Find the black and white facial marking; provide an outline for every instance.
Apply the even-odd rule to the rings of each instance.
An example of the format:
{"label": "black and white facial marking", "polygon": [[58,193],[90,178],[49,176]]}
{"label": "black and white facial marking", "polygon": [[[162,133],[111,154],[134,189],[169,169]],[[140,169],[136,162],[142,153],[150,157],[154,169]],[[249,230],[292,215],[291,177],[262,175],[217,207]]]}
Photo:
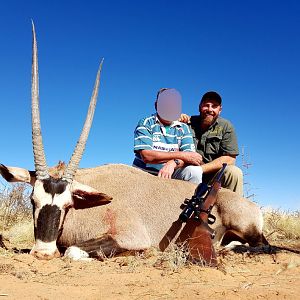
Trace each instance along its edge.
{"label": "black and white facial marking", "polygon": [[65,213],[65,209],[72,204],[72,197],[69,186],[70,186],[66,181],[59,179],[55,179],[51,177],[43,180],[37,180],[35,184],[33,193],[32,198],[34,214],[35,239],[45,243],[56,241],[59,233],[59,230],[62,225],[63,220]]}
{"label": "black and white facial marking", "polygon": [[58,235],[59,227],[60,223],[61,211],[58,206],[46,204],[47,205],[43,206],[39,212],[37,220],[36,233],[35,238],[40,240],[44,242],[50,242],[56,240]]}

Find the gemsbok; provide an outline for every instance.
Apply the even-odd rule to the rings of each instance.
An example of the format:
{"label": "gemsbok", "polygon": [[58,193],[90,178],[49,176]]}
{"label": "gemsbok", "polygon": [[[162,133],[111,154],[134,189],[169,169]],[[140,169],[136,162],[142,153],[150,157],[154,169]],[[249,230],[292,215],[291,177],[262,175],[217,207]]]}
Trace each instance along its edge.
{"label": "gemsbok", "polygon": [[[185,224],[178,219],[184,199],[191,197],[194,193],[196,187],[193,183],[170,179],[162,179],[130,166],[119,164],[110,164],[93,168],[79,169],[79,163],[83,154],[92,122],[97,100],[102,62],[100,64],[85,123],[79,139],[68,165],[61,163],[51,169],[47,167],[43,146],[40,121],[39,99],[37,44],[34,23],[33,25],[32,84],[32,137],[35,171],[30,171],[25,169],[0,165],[0,173],[9,182],[26,182],[33,187],[31,198],[33,209],[35,243],[30,253],[37,258],[48,260],[61,255],[59,249],[81,249],[87,255],[94,257],[108,256],[131,250],[143,250],[153,246],[165,251],[171,242],[183,242],[181,232]],[[262,213],[257,205],[226,189],[221,189],[218,195],[218,200],[212,211],[217,220],[213,226],[216,232],[214,243],[220,243],[226,233],[234,234],[251,245],[258,245],[264,243],[264,238],[262,233],[263,221]]]}

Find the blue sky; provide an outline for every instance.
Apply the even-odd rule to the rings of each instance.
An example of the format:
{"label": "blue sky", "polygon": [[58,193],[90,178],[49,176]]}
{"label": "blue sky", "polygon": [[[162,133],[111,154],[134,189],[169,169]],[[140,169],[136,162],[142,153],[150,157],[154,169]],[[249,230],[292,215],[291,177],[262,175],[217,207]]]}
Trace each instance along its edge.
{"label": "blue sky", "polygon": [[[223,99],[222,116],[231,120],[236,128],[240,150],[245,149],[245,160],[252,164],[245,179],[251,184],[249,192],[260,205],[292,210],[300,209],[300,194],[297,189],[300,179],[298,114],[300,106],[300,3],[296,1],[162,1],[29,1],[17,1],[11,0],[0,3],[0,77],[1,125],[0,162],[7,165],[33,169],[31,137],[30,94],[31,68],[31,18],[35,23],[38,41],[40,81],[40,99],[42,130],[48,165],[54,165],[60,160],[68,161],[82,128],[100,59],[105,57],[97,109],[81,167],[90,167],[107,163],[120,163],[131,164],[133,157],[133,131],[138,120],[154,112],[154,101],[157,90],[161,87],[173,87],[179,90],[183,98],[183,111],[189,114],[197,114],[199,101],[203,93],[209,90],[219,91]],[[238,166],[242,165],[242,158],[238,157]]]}

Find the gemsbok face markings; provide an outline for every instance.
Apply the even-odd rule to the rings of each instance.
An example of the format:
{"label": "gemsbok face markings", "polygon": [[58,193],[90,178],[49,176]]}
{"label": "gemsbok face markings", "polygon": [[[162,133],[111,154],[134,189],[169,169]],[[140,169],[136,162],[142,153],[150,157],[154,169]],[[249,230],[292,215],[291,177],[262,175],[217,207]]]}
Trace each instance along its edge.
{"label": "gemsbok face markings", "polygon": [[50,177],[41,181],[37,180],[31,197],[34,203],[35,229],[35,238],[40,240],[44,242],[51,242],[57,240],[66,210],[66,209],[72,205],[72,196],[69,188],[68,187],[68,182],[60,179],[55,179]]}
{"label": "gemsbok face markings", "polygon": [[56,240],[58,236],[59,224],[60,226],[61,211],[58,206],[54,205],[54,206],[47,204],[41,208],[38,215],[37,220],[36,239],[38,239],[44,242],[49,242],[56,241]]}

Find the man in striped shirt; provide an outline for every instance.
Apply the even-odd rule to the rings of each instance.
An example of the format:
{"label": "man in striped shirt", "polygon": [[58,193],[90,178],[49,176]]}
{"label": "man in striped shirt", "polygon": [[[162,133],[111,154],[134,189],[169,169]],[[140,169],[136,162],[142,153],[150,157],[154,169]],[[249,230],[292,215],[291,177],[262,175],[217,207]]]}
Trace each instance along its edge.
{"label": "man in striped shirt", "polygon": [[177,90],[168,88],[164,88],[159,90],[155,104],[156,113],[139,121],[134,133],[134,146],[135,158],[133,162],[133,166],[163,178],[172,178],[184,180],[199,184],[202,180],[202,169],[200,166],[202,163],[202,156],[195,151],[192,135],[189,128],[186,124],[177,121],[181,113],[181,96]]}

